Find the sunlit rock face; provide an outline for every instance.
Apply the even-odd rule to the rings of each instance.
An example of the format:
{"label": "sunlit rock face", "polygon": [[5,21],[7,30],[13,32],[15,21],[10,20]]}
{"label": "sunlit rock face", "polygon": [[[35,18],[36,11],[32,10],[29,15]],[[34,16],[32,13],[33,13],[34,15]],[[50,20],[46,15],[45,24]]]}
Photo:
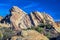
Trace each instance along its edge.
{"label": "sunlit rock face", "polygon": [[53,26],[60,34],[60,22],[56,22],[56,24],[54,21]]}
{"label": "sunlit rock face", "polygon": [[30,15],[33,21],[35,27],[36,26],[42,24],[40,23],[47,24],[53,24],[54,20],[53,19],[50,15],[43,13],[41,13],[37,11],[36,12],[32,12]]}
{"label": "sunlit rock face", "polygon": [[34,26],[38,26],[39,24],[43,22],[43,17],[41,13],[36,12],[32,12],[30,15],[33,21]]}
{"label": "sunlit rock face", "polygon": [[0,22],[3,18],[2,15],[1,17],[0,15]]}
{"label": "sunlit rock face", "polygon": [[23,11],[19,8],[15,6],[13,6],[11,10],[11,12],[12,16],[11,16],[10,20],[16,30],[19,29],[26,29],[31,27],[31,22],[29,16]]}

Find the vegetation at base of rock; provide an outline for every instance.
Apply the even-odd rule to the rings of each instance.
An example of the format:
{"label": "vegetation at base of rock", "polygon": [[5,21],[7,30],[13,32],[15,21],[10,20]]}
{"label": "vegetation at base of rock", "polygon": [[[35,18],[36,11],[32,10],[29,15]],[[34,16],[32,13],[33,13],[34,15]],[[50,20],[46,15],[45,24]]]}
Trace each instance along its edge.
{"label": "vegetation at base of rock", "polygon": [[2,32],[0,32],[0,40],[2,40],[3,36]]}
{"label": "vegetation at base of rock", "polygon": [[[44,35],[48,38],[51,38],[51,34],[53,33],[49,32],[53,29],[55,29],[50,26],[52,25],[46,24],[48,25],[42,24],[44,25],[38,25],[38,27],[34,28],[36,27],[27,28],[29,29],[24,29],[25,31],[30,30],[34,30]],[[14,35],[14,31],[12,29],[4,27],[1,27],[0,30],[1,33],[2,31],[2,34],[0,34],[0,39],[6,40],[4,39],[10,38]],[[20,36],[21,36],[21,34],[19,35]],[[49,31],[46,31],[47,30]],[[53,36],[54,36],[54,35],[53,34]],[[17,36],[18,36],[18,35],[17,35]]]}
{"label": "vegetation at base of rock", "polygon": [[0,39],[2,36],[2,39],[6,39],[9,38],[14,35],[14,31],[8,28],[4,27],[2,28],[0,28],[0,32],[3,32],[1,33],[0,34]]}
{"label": "vegetation at base of rock", "polygon": [[[56,36],[57,33],[55,33],[54,29],[55,31],[54,27],[51,27],[54,25],[47,24],[43,24],[41,25],[37,25],[39,26],[35,28],[33,27],[32,27],[27,30],[35,30],[49,38],[57,37]],[[53,32],[52,33],[52,31],[53,31]],[[54,33],[54,34],[53,35],[53,33]]]}
{"label": "vegetation at base of rock", "polygon": [[42,27],[36,27],[38,28],[34,29],[40,33],[42,33],[44,31]]}
{"label": "vegetation at base of rock", "polygon": [[50,34],[51,35],[48,31],[47,34],[45,36],[49,38],[50,38]]}

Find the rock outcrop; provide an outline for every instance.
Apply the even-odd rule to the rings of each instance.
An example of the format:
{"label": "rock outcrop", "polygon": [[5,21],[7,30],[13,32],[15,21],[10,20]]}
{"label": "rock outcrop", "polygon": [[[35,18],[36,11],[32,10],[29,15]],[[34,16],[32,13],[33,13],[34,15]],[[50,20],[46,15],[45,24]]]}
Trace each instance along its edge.
{"label": "rock outcrop", "polygon": [[13,40],[50,40],[42,34],[41,34],[34,30],[23,30],[21,35],[23,36],[14,36],[10,39]]}
{"label": "rock outcrop", "polygon": [[16,30],[19,29],[26,29],[31,27],[31,22],[29,16],[23,11],[19,8],[15,6],[13,6],[12,10],[11,8],[11,13],[12,15],[10,19],[11,22]]}
{"label": "rock outcrop", "polygon": [[1,17],[0,15],[0,22],[3,18],[2,15]]}
{"label": "rock outcrop", "polygon": [[60,33],[60,23],[53,23],[53,27]]}
{"label": "rock outcrop", "polygon": [[48,23],[51,24],[55,21],[53,19],[50,15],[43,13],[41,13],[37,11],[38,12],[32,12],[31,15],[32,21],[33,19],[34,26],[40,25],[41,23],[48,24]]}

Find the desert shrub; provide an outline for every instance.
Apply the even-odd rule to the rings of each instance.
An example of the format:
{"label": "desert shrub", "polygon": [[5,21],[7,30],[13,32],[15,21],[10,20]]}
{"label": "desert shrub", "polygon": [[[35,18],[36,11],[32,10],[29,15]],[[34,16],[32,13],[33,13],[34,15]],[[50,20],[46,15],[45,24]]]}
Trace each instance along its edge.
{"label": "desert shrub", "polygon": [[10,30],[9,31],[5,31],[4,34],[3,32],[4,38],[9,38],[14,35],[14,32]]}
{"label": "desert shrub", "polygon": [[3,34],[3,38],[5,39],[10,38],[13,34],[14,36],[14,31],[8,28],[4,27],[0,28],[0,30]]}
{"label": "desert shrub", "polygon": [[49,38],[50,38],[50,32],[48,32],[44,35]]}
{"label": "desert shrub", "polygon": [[31,26],[33,27],[26,29],[29,30],[35,30],[34,26]]}
{"label": "desert shrub", "polygon": [[4,39],[3,38],[3,35],[1,31],[0,33],[0,40]]}
{"label": "desert shrub", "polygon": [[44,32],[43,31],[43,28],[42,27],[38,27],[34,29],[40,33]]}
{"label": "desert shrub", "polygon": [[[50,38],[51,36],[51,32],[50,32],[53,27],[49,24],[45,24],[47,25],[44,24],[42,25],[40,25],[36,28],[34,29],[40,33],[43,33],[46,37]],[[47,30],[48,28],[48,32]]]}

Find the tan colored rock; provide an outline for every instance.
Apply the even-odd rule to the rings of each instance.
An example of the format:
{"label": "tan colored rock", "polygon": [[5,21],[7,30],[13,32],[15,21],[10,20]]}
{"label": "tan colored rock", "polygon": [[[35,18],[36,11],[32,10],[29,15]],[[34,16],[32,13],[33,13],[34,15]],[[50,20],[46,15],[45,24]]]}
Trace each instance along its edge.
{"label": "tan colored rock", "polygon": [[1,17],[0,15],[0,22],[3,18],[2,15]]}
{"label": "tan colored rock", "polygon": [[37,22],[39,22],[33,13],[31,13],[31,16],[35,27],[36,26],[40,24]]}
{"label": "tan colored rock", "polygon": [[35,26],[42,24],[40,23],[46,23],[44,24],[48,23],[46,24],[50,23],[48,24],[53,24],[54,20],[53,19],[50,15],[43,13],[41,13],[37,11],[38,12],[32,12],[31,15],[33,22]]}
{"label": "tan colored rock", "polygon": [[54,22],[53,18],[48,14],[46,13],[41,13],[43,16],[43,22],[46,24],[53,24]]}
{"label": "tan colored rock", "polygon": [[59,21],[55,23],[58,25],[56,26],[60,27],[60,21]]}
{"label": "tan colored rock", "polygon": [[7,27],[8,28],[12,26],[10,24],[0,23],[0,27]]}
{"label": "tan colored rock", "polygon": [[41,13],[37,12],[32,12],[31,15],[32,21],[33,19],[34,26],[36,26],[40,24],[41,22],[42,24],[43,18],[43,17]]}
{"label": "tan colored rock", "polygon": [[34,30],[28,30],[26,31],[22,31],[22,37],[23,35],[24,39],[31,40],[50,40],[42,34],[41,34]]}
{"label": "tan colored rock", "polygon": [[53,26],[56,30],[56,31],[60,33],[60,24],[54,23],[53,22]]}
{"label": "tan colored rock", "polygon": [[31,27],[31,24],[29,16],[23,11],[19,8],[15,6],[11,9],[11,13],[12,15],[10,19],[11,22],[15,28],[15,30],[20,29],[28,29],[26,28]]}
{"label": "tan colored rock", "polygon": [[26,31],[22,31],[22,38],[20,35],[19,37],[17,36],[12,37],[13,40],[17,40],[15,39],[19,40],[17,39],[26,40],[49,40],[47,37],[42,34],[41,34],[34,30],[24,30]]}

